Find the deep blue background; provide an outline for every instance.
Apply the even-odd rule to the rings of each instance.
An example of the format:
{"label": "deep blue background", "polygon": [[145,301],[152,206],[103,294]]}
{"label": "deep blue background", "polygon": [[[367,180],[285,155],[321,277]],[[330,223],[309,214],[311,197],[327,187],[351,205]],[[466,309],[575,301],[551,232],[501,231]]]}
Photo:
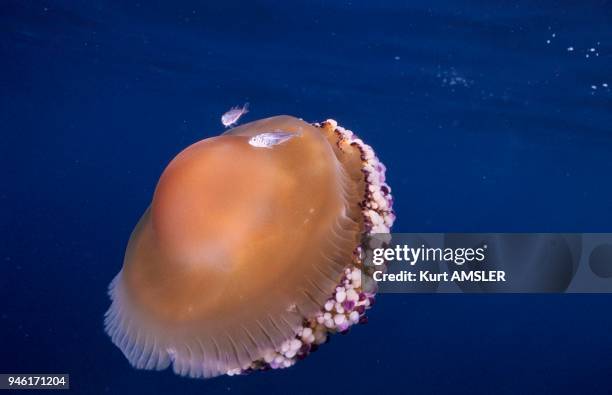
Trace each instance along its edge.
{"label": "deep blue background", "polygon": [[602,84],[612,85],[612,4],[606,1],[556,2],[512,1],[496,2],[411,1],[381,2],[267,1],[169,2],[40,2],[0,1],[0,264],[0,372],[70,372],[74,393],[212,394],[217,393],[376,393],[394,390],[415,393],[603,393],[612,391],[612,297],[605,295],[382,295],[370,315],[370,323],[338,337],[293,369],[205,381],[178,378],[169,372],[134,371],[103,331],[102,317],[109,304],[105,288],[120,267],[128,235],[148,203],[159,174],[174,155],[190,143],[221,132],[220,115],[231,106],[250,101],[252,110],[244,121],[285,113],[316,121],[332,117],[361,135],[387,164],[389,183],[394,189],[398,218],[395,231],[612,231],[612,90]]}

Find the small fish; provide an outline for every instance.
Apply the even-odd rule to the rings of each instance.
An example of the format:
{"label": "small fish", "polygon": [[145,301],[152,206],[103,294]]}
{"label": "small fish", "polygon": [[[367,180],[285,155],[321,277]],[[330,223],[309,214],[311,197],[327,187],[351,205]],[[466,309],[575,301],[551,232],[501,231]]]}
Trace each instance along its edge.
{"label": "small fish", "polygon": [[241,117],[248,112],[249,106],[248,102],[241,107],[233,107],[221,116],[221,122],[225,127],[229,127],[237,123],[240,118]]}
{"label": "small fish", "polygon": [[302,132],[294,133],[290,132],[286,132],[279,130],[272,132],[267,132],[259,134],[254,136],[249,139],[249,144],[255,147],[260,148],[271,148],[276,145],[281,144],[287,141],[296,136],[300,136]]}

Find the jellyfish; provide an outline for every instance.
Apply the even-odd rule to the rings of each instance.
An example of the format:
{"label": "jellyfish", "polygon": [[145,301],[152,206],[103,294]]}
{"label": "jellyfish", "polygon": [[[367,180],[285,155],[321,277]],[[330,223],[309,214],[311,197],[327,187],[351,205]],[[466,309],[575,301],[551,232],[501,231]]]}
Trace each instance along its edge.
{"label": "jellyfish", "polygon": [[332,120],[314,124],[289,116],[276,116],[233,128],[219,136],[199,141],[180,152],[168,165],[160,177],[151,202],[132,232],[126,249],[123,266],[109,286],[111,305],[105,316],[105,331],[135,368],[161,370],[171,366],[176,374],[199,378],[289,367],[318,348],[334,333],[345,332],[353,325],[365,322],[365,312],[373,303],[375,293],[362,287],[363,243],[368,234],[389,232],[395,218],[390,187],[385,182],[385,168],[368,145]]}

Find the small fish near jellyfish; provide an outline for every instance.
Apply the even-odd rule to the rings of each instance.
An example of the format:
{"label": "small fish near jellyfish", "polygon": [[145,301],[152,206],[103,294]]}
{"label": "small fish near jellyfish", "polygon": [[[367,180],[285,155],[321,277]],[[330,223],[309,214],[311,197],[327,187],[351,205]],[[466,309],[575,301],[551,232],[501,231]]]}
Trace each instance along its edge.
{"label": "small fish near jellyfish", "polygon": [[325,343],[329,336],[366,321],[365,311],[372,306],[374,293],[362,285],[362,244],[368,234],[389,232],[395,218],[392,208],[391,190],[385,182],[385,168],[368,145],[332,120],[312,125],[290,116],[278,116],[249,123],[191,145],[177,155],[168,165],[160,177],[151,202],[133,231],[126,250],[123,266],[109,286],[111,305],[105,316],[105,331],[135,368],[163,370],[171,365],[176,374],[193,377],[210,377],[289,367]]}
{"label": "small fish near jellyfish", "polygon": [[221,116],[221,122],[225,127],[229,127],[235,125],[239,120],[242,116],[249,112],[249,103],[247,102],[241,107],[233,107]]}
{"label": "small fish near jellyfish", "polygon": [[301,136],[301,131],[294,133],[289,132],[285,132],[281,130],[277,130],[273,132],[266,132],[258,134],[254,136],[249,139],[249,144],[254,147],[263,148],[271,148],[276,145],[281,144],[296,136]]}

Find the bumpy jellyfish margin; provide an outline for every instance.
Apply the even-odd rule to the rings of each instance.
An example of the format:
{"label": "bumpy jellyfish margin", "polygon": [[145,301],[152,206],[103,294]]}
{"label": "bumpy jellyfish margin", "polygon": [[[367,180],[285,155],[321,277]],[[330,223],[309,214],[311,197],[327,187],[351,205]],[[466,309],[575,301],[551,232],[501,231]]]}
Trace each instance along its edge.
{"label": "bumpy jellyfish margin", "polygon": [[335,134],[339,148],[346,144],[356,148],[361,152],[361,168],[365,181],[364,199],[360,202],[365,228],[363,242],[355,248],[352,261],[348,264],[341,279],[334,292],[314,317],[303,317],[303,324],[297,330],[294,338],[287,340],[277,349],[270,349],[261,359],[254,361],[248,366],[227,371],[227,375],[245,374],[253,371],[286,368],[292,366],[299,360],[303,359],[328,340],[329,336],[336,333],[346,333],[352,325],[368,322],[365,313],[374,304],[375,290],[366,290],[362,283],[363,252],[366,247],[365,240],[368,235],[389,233],[395,219],[395,215],[392,208],[393,201],[390,188],[385,181],[386,168],[376,156],[374,150],[360,139],[351,131],[339,126],[335,120],[329,119],[322,123],[316,123],[313,125]]}

